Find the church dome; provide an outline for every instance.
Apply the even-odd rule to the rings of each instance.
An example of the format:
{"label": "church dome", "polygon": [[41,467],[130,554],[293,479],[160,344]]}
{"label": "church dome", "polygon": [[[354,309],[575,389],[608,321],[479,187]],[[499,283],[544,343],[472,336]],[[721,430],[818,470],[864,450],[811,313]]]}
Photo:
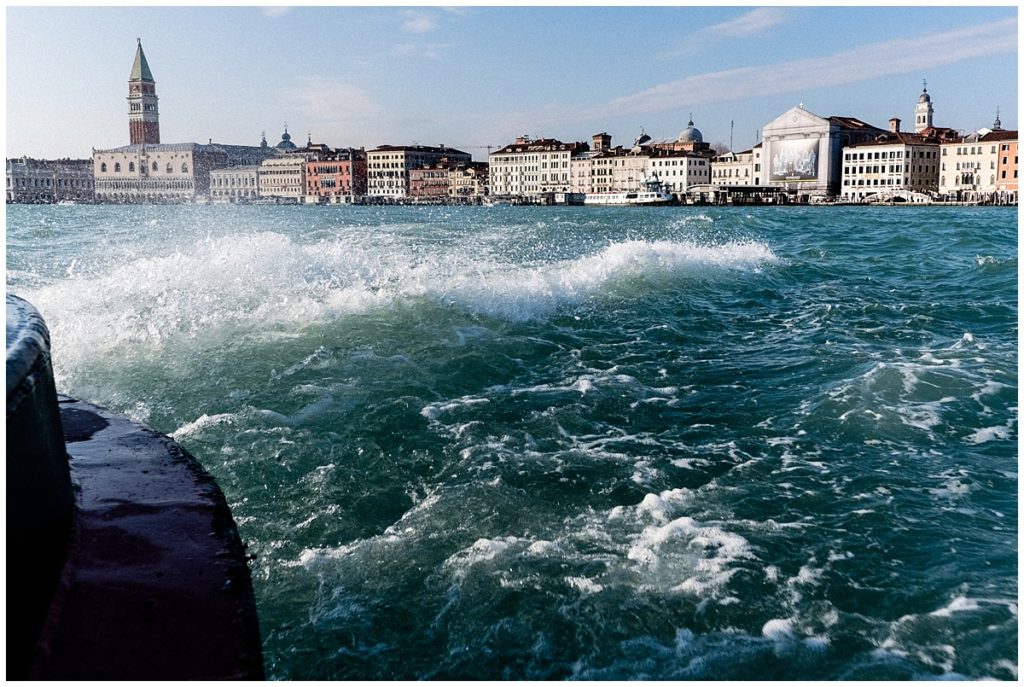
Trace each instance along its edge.
{"label": "church dome", "polygon": [[282,135],[282,139],[275,147],[280,150],[293,150],[297,149],[297,146],[291,142],[291,137],[286,128]]}
{"label": "church dome", "polygon": [[927,103],[931,101],[930,96],[927,92],[925,89],[919,97],[919,103]]}
{"label": "church dome", "polygon": [[678,137],[677,142],[682,143],[702,143],[703,139],[702,134],[699,129],[695,128],[692,117],[688,122],[687,128],[682,131]]}

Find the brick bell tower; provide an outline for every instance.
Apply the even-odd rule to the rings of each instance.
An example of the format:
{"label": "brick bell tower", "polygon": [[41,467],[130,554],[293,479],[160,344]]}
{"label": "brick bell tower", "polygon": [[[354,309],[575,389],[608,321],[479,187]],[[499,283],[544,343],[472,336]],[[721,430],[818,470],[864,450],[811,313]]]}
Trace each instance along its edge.
{"label": "brick bell tower", "polygon": [[159,126],[158,99],[155,89],[155,82],[142,49],[140,37],[129,81],[129,114],[130,144],[160,144]]}

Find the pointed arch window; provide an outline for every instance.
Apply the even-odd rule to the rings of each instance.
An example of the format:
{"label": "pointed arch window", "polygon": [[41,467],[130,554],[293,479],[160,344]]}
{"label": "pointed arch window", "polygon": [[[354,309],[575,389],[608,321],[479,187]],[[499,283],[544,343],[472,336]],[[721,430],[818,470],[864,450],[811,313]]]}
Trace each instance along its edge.
{"label": "pointed arch window", "polygon": [[101,172],[107,172],[107,164],[105,163],[101,163]]}
{"label": "pointed arch window", "polygon": [[184,173],[188,173],[188,167],[187,163],[182,163],[181,168],[181,172]]}
{"label": "pointed arch window", "polygon": [[152,164],[152,168],[151,166],[153,172],[157,172],[158,170],[158,165],[156,161],[155,160]]}
{"label": "pointed arch window", "polygon": [[130,162],[129,165],[129,172],[134,172],[135,170],[135,166],[133,162]]}
{"label": "pointed arch window", "polygon": [[171,174],[173,172],[171,163],[167,163],[166,166],[166,172],[167,174]]}
{"label": "pointed arch window", "polygon": [[115,163],[114,166],[114,172],[116,173],[121,171],[121,167],[120,163]]}

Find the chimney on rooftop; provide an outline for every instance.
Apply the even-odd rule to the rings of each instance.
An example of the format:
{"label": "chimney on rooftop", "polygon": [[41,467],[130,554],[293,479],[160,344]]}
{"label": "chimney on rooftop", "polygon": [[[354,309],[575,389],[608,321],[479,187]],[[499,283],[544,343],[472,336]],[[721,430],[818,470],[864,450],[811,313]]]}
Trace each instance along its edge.
{"label": "chimney on rooftop", "polygon": [[609,150],[611,146],[611,136],[606,133],[593,134],[592,143],[595,150],[601,152]]}
{"label": "chimney on rooftop", "polygon": [[899,129],[901,121],[898,117],[894,117],[889,120],[890,131],[893,133],[899,133]]}

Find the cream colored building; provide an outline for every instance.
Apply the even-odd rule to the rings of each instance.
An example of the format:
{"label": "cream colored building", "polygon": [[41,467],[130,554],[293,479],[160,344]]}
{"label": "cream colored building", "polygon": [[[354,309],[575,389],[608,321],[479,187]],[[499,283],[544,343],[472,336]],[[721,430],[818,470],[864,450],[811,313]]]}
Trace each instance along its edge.
{"label": "cream colored building", "polygon": [[215,157],[203,145],[189,144],[135,144],[108,150],[95,150],[93,156],[96,200],[112,202],[167,202],[192,200],[208,193],[209,171],[215,164]]}
{"label": "cream colored building", "polygon": [[471,202],[476,201],[488,195],[488,167],[486,163],[471,163],[454,166],[449,173],[449,197],[455,201],[464,201]]}
{"label": "cream colored building", "polygon": [[523,135],[514,143],[489,154],[490,195],[535,198],[549,194],[570,192],[572,184],[571,180],[573,155],[588,149],[587,143],[566,143],[553,139],[532,140]]}
{"label": "cream colored building", "polygon": [[711,162],[711,184],[715,186],[751,186],[756,185],[754,179],[754,151],[753,149],[741,152],[729,152],[716,156]]}
{"label": "cream colored building", "polygon": [[269,158],[260,163],[258,170],[258,180],[259,198],[272,198],[289,201],[301,202],[305,196],[306,163],[309,157],[302,155],[292,154],[279,157]]}
{"label": "cream colored building", "polygon": [[711,171],[710,158],[704,155],[695,155],[686,151],[674,152],[663,151],[648,156],[645,171],[645,178],[652,179],[656,178],[661,181],[666,190],[680,196],[687,193],[691,187],[699,185],[709,185],[711,181]]}
{"label": "cream colored building", "polygon": [[446,158],[452,164],[467,163],[471,162],[471,155],[462,151],[442,146],[437,147],[425,146],[397,146],[385,145],[366,152],[367,168],[367,196],[380,198],[401,199],[410,197],[409,170],[434,165]]}
{"label": "cream colored building", "polygon": [[235,202],[253,200],[259,197],[259,165],[244,165],[210,170],[210,198],[216,202]]}
{"label": "cream colored building", "polygon": [[939,143],[936,139],[899,131],[900,120],[894,117],[890,122],[890,131],[880,135],[874,140],[843,147],[843,166],[841,199],[848,201],[862,201],[876,195],[882,197],[899,197],[909,202],[924,197],[913,194],[933,194],[939,190]]}
{"label": "cream colored building", "polygon": [[210,190],[210,170],[217,168],[240,164],[254,164],[269,153],[260,147],[211,144],[182,143],[178,144],[135,144],[108,150],[93,150],[93,163],[96,201],[123,203],[146,202],[185,202],[207,198]]}
{"label": "cream colored building", "polygon": [[999,166],[1002,147],[1006,141],[1017,141],[1017,132],[984,128],[956,142],[941,144],[940,163],[939,193],[950,199],[971,202],[984,202],[992,199],[999,190]]}
{"label": "cream colored building", "polygon": [[643,190],[645,182],[656,180],[663,182],[664,189],[680,196],[696,185],[708,184],[710,179],[710,157],[704,148],[697,152],[681,145],[679,141],[696,145],[702,144],[700,132],[693,128],[692,124],[679,139],[659,142],[644,134],[637,138],[631,148],[610,147],[610,136],[601,133],[593,137],[594,150],[585,149],[571,158],[570,191],[575,194],[618,192],[635,192]]}
{"label": "cream colored building", "polygon": [[572,158],[570,162],[570,193],[638,192],[649,177],[650,157],[646,154],[640,153],[624,152],[620,149],[599,152],[587,151]]}

